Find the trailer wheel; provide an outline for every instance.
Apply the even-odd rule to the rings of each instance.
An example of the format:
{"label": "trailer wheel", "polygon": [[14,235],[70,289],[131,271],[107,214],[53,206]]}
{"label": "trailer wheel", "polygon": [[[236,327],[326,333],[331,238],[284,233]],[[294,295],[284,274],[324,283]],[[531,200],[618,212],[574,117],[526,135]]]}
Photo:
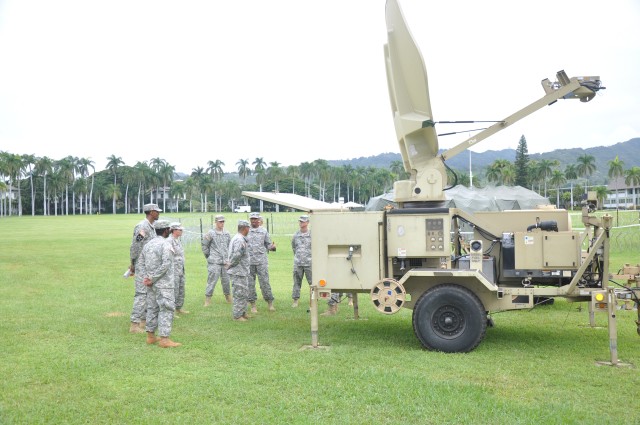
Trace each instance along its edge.
{"label": "trailer wheel", "polygon": [[484,337],[487,324],[487,315],[483,305],[476,295],[466,288],[452,284],[442,284],[434,287],[425,292],[416,302],[413,312],[413,326],[415,334],[426,349],[445,352],[469,352],[478,346]]}

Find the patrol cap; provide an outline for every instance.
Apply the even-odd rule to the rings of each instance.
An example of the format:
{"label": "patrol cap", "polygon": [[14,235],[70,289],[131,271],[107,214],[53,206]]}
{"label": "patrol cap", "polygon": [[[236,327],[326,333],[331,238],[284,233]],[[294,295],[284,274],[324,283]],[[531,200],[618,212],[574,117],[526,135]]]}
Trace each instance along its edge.
{"label": "patrol cap", "polygon": [[216,215],[215,217],[215,221],[218,222],[223,222],[225,221],[225,217],[222,215]]}
{"label": "patrol cap", "polygon": [[300,222],[309,222],[309,216],[307,215],[301,215],[298,220]]}
{"label": "patrol cap", "polygon": [[157,204],[151,203],[147,204],[146,203],[143,207],[143,212],[147,212],[154,211],[162,212],[162,209],[159,208]]}
{"label": "patrol cap", "polygon": [[262,218],[258,212],[253,212],[255,213],[250,213],[250,219],[258,219]]}
{"label": "patrol cap", "polygon": [[165,229],[170,227],[171,225],[171,223],[167,220],[157,220],[154,224],[154,228],[157,229]]}
{"label": "patrol cap", "polygon": [[238,223],[238,227],[250,227],[250,225],[248,221],[246,220],[239,220]]}
{"label": "patrol cap", "polygon": [[174,222],[170,224],[170,229],[173,230],[185,230],[185,229],[181,224],[180,222]]}

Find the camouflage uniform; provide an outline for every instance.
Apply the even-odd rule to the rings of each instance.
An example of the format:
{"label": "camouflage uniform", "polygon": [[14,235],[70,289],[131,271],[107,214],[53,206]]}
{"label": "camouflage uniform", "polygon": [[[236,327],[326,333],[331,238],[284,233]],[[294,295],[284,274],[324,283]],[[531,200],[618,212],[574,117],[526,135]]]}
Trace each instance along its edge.
{"label": "camouflage uniform", "polygon": [[246,237],[238,233],[231,240],[228,250],[228,262],[229,266],[227,272],[231,278],[233,289],[233,306],[232,310],[233,318],[237,319],[246,314],[249,292],[248,284],[249,268],[250,259],[249,258],[248,242]]}
{"label": "camouflage uniform", "polygon": [[173,250],[171,240],[159,236],[146,245],[140,256],[140,273],[143,277],[149,277],[153,283],[149,290],[147,301],[146,332],[154,332],[158,329],[159,337],[170,337],[175,307],[175,280],[174,260],[175,254]]}
{"label": "camouflage uniform", "polygon": [[171,234],[168,238],[174,252],[174,267],[175,305],[176,310],[180,310],[184,306],[185,290],[185,259],[184,250],[180,241]]}
{"label": "camouflage uniform", "polygon": [[294,235],[291,244],[294,255],[293,278],[293,283],[292,298],[297,301],[300,297],[300,293],[303,276],[306,276],[307,282],[310,286],[312,281],[311,266],[311,231],[304,232],[298,231]]}
{"label": "camouflage uniform", "polygon": [[134,323],[139,323],[145,319],[146,315],[146,300],[148,289],[142,282],[143,278],[138,272],[138,259],[145,245],[150,241],[156,237],[156,232],[152,224],[145,218],[134,227],[133,237],[130,249],[130,255],[131,263],[134,267],[135,277],[135,291],[131,316],[130,321]]}
{"label": "camouflage uniform", "polygon": [[272,243],[270,236],[267,230],[262,227],[255,228],[251,227],[248,236],[248,241],[250,261],[249,282],[248,281],[249,291],[248,302],[253,303],[257,300],[256,283],[256,275],[257,275],[262,295],[265,301],[269,302],[274,300],[269,281],[268,260],[267,253]]}
{"label": "camouflage uniform", "polygon": [[205,292],[206,297],[212,297],[218,279],[220,279],[222,286],[224,295],[230,295],[230,283],[228,274],[223,265],[227,259],[229,246],[231,239],[230,233],[225,230],[219,231],[216,229],[211,229],[204,237],[202,241],[202,251],[207,261],[208,276],[207,285]]}

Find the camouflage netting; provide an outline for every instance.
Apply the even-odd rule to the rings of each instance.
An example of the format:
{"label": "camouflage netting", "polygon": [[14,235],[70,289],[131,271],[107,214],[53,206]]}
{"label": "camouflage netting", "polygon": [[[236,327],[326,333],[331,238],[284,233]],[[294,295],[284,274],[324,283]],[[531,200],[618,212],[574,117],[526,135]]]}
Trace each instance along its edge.
{"label": "camouflage netting", "polygon": [[[467,212],[484,211],[493,211],[516,210],[534,209],[541,205],[549,205],[549,200],[540,195],[535,192],[520,186],[501,186],[470,189],[459,185],[449,190],[445,191],[446,201],[444,206],[451,208],[458,208]],[[371,211],[382,210],[388,205],[396,206],[393,200],[393,192],[389,192],[377,197],[371,198],[366,207],[366,211]]]}

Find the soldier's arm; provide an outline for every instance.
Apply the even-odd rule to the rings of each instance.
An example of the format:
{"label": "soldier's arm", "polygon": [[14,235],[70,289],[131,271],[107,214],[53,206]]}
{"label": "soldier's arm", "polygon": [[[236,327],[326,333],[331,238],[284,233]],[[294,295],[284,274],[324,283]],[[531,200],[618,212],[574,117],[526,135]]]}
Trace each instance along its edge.
{"label": "soldier's arm", "polygon": [[162,262],[160,266],[152,273],[150,277],[152,282],[155,283],[162,277],[166,274],[170,267],[173,260],[174,253],[170,245],[171,244],[165,244],[163,248],[162,256],[161,258]]}
{"label": "soldier's arm", "polygon": [[274,251],[275,249],[275,243],[272,241],[268,232],[265,233],[264,244],[265,248],[270,251]]}
{"label": "soldier's arm", "polygon": [[209,231],[203,238],[201,243],[202,247],[202,251],[206,259],[207,258],[208,258],[210,254],[210,247],[212,239],[211,234]]}
{"label": "soldier's arm", "polygon": [[237,245],[239,244],[233,244],[230,248],[229,256],[227,261],[230,267],[234,266],[238,264],[243,253],[243,247],[239,246]]}

